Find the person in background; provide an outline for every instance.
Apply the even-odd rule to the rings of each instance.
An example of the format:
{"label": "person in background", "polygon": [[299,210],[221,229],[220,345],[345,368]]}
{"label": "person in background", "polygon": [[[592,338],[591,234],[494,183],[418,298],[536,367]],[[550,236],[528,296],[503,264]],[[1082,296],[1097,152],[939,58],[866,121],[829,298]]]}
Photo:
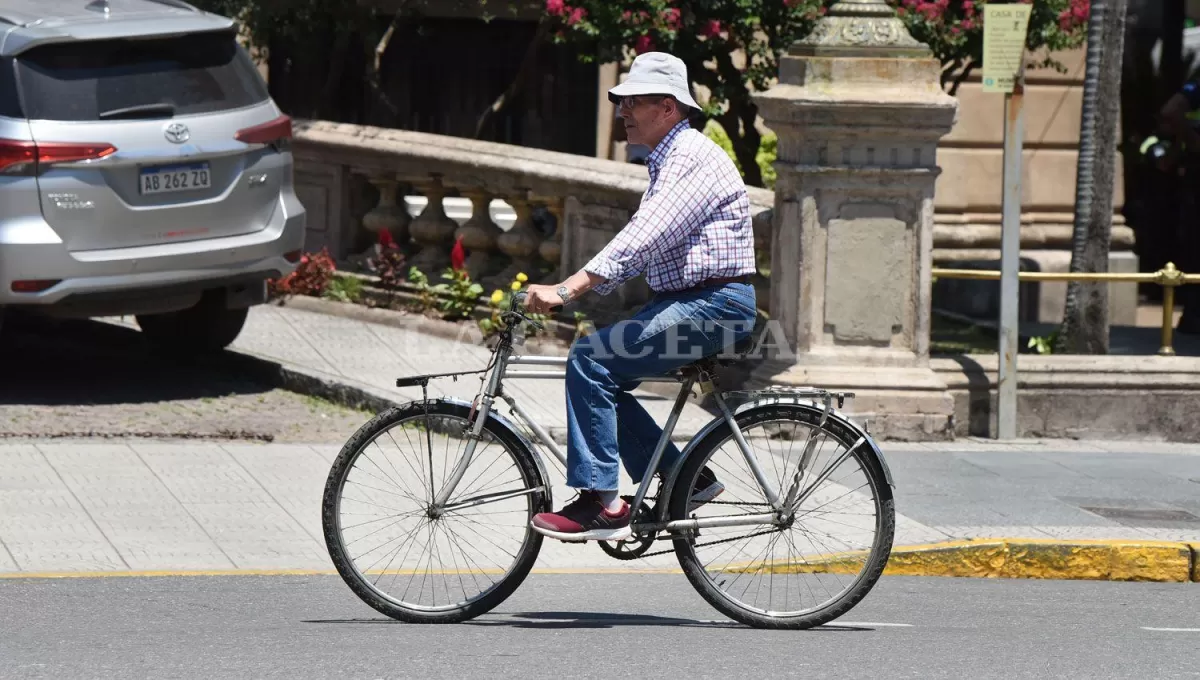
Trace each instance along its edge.
{"label": "person in background", "polygon": [[[1173,140],[1170,149],[1159,159],[1160,169],[1165,163],[1176,171],[1180,177],[1179,205],[1177,229],[1179,248],[1176,265],[1185,273],[1200,274],[1200,78],[1185,84],[1164,106],[1160,114],[1161,127]],[[1200,283],[1178,287],[1175,300],[1184,308],[1177,330],[1186,334],[1200,334]]]}

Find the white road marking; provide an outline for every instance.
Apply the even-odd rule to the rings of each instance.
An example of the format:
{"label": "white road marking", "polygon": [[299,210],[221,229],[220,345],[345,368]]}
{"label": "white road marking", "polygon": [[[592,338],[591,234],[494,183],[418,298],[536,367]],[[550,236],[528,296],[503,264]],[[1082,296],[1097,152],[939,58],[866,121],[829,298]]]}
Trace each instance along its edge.
{"label": "white road marking", "polygon": [[1177,628],[1155,627],[1142,627],[1142,630],[1162,632],[1200,632],[1200,628]]}

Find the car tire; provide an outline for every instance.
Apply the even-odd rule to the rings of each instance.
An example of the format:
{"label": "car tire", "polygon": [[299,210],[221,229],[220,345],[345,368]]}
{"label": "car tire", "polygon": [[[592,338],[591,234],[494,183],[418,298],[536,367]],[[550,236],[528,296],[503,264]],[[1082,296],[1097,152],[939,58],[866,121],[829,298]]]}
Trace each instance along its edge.
{"label": "car tire", "polygon": [[206,294],[199,303],[189,308],[175,312],[157,314],[137,315],[136,320],[143,333],[151,343],[162,349],[179,350],[203,353],[219,352],[233,342],[241,332],[248,314],[248,308],[229,309],[224,306],[223,296]]}

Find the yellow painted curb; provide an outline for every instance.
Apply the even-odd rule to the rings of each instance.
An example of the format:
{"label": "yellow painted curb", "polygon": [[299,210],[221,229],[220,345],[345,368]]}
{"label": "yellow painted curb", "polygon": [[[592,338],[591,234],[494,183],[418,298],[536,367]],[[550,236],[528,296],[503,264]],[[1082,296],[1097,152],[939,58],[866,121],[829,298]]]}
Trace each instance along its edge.
{"label": "yellow painted curb", "polygon": [[[1200,582],[1200,542],[1074,540],[1011,538],[993,538],[894,547],[884,573],[890,575],[964,577],[1176,582]],[[0,572],[0,579],[33,579],[184,576],[269,576],[336,575],[334,570],[298,569],[257,570],[253,569],[224,570],[154,570],[47,572]],[[865,550],[830,554],[810,559],[803,563],[779,563],[746,565],[743,570],[764,573],[856,573],[862,568]],[[635,568],[534,568],[534,574],[680,574],[679,568],[641,569]]]}
{"label": "yellow painted curb", "polygon": [[[997,538],[894,547],[884,572],[889,575],[1129,581],[1200,582],[1200,545],[1177,542],[1084,540],[1066,541],[1050,539]],[[807,561],[803,564],[774,564],[768,569],[776,573],[858,573],[866,556],[865,550],[830,555]]]}

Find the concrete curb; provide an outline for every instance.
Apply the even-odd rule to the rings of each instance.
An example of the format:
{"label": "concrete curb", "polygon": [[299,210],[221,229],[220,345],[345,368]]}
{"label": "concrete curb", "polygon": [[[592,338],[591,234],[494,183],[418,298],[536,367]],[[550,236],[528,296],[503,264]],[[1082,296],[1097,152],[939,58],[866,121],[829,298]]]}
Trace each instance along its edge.
{"label": "concrete curb", "polygon": [[[1073,540],[1014,538],[988,538],[894,547],[884,572],[888,575],[960,577],[1173,582],[1200,582],[1200,543],[1124,540]],[[862,560],[856,555],[833,556],[803,565],[772,565],[775,573],[856,573]]]}
{"label": "concrete curb", "polygon": [[[1058,541],[1053,539],[994,538],[894,547],[884,575],[936,577],[1087,580],[1141,582],[1200,583],[1200,543],[1117,540]],[[336,575],[333,569],[282,568],[201,570],[178,569],[116,571],[0,572],[0,579],[37,579],[139,577]],[[626,562],[624,567],[533,568],[534,574],[683,574],[679,568],[658,568],[642,569]],[[774,565],[773,573],[856,573],[861,565],[847,556],[803,565]],[[761,566],[751,570],[761,573]]]}
{"label": "concrete curb", "polygon": [[322,399],[344,407],[369,411],[375,414],[402,404],[397,397],[371,385],[363,384],[341,376],[326,374],[307,368],[287,364],[243,350],[230,349],[220,360],[223,365],[231,364],[246,375],[274,387],[284,389],[295,393]]}

